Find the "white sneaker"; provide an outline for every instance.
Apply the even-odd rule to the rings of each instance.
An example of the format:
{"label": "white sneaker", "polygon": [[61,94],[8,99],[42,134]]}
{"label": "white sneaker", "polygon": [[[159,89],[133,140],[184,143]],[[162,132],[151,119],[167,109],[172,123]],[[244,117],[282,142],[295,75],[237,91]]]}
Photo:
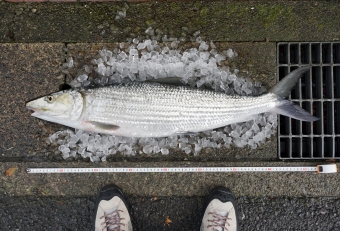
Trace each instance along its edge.
{"label": "white sneaker", "polygon": [[123,194],[119,188],[113,185],[108,185],[101,189],[95,205],[95,215],[92,230],[95,231],[132,231],[132,225],[130,216],[126,200]]}
{"label": "white sneaker", "polygon": [[223,187],[217,187],[212,190],[207,200],[206,207],[202,220],[200,231],[239,231],[238,216],[238,212],[236,206],[235,199],[229,190]]}

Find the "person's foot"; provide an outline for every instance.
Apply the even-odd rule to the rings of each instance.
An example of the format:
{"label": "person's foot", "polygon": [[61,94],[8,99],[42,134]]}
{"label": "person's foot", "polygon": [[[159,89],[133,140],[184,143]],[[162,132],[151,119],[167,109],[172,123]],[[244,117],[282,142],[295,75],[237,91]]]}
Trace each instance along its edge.
{"label": "person's foot", "polygon": [[200,231],[239,231],[238,216],[238,212],[236,207],[235,198],[229,190],[224,187],[216,187],[211,191],[206,203],[205,210],[203,216]]}
{"label": "person's foot", "polygon": [[123,194],[120,189],[116,186],[112,185],[104,186],[100,191],[95,206],[95,215],[92,230],[95,231],[132,231],[132,227],[130,215],[128,210],[128,206],[125,198]]}

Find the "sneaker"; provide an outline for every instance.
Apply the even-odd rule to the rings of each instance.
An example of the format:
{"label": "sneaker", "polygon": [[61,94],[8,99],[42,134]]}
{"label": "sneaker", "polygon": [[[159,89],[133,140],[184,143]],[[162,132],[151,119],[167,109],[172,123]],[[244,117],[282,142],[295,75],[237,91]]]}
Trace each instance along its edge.
{"label": "sneaker", "polygon": [[238,218],[238,212],[236,207],[235,198],[229,190],[224,187],[216,187],[211,191],[207,201],[200,229],[200,231],[239,231]]}
{"label": "sneaker", "polygon": [[101,189],[95,205],[95,214],[92,230],[95,231],[132,231],[132,225],[130,216],[126,200],[123,194],[119,188],[113,185],[108,185]]}

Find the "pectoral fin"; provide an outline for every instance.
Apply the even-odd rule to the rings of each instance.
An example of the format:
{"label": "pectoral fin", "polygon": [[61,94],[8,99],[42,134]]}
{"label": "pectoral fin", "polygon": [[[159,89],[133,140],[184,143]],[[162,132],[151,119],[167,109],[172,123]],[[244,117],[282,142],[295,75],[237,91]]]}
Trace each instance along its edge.
{"label": "pectoral fin", "polygon": [[109,131],[116,130],[120,128],[119,126],[105,123],[93,121],[87,121],[87,123],[91,124],[97,128],[100,129]]}

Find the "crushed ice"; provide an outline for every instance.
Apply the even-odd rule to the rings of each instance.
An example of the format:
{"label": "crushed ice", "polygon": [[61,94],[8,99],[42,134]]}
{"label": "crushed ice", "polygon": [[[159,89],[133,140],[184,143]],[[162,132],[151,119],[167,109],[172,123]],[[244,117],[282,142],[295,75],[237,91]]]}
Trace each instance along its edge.
{"label": "crushed ice", "polygon": [[[265,87],[259,82],[255,82],[237,76],[238,70],[231,72],[229,68],[223,65],[223,60],[237,58],[237,53],[231,49],[218,53],[213,42],[208,43],[202,40],[197,32],[195,36],[199,46],[182,51],[177,48],[181,42],[174,38],[163,38],[164,43],[159,43],[155,40],[148,39],[140,42],[136,37],[129,43],[121,43],[119,47],[112,50],[103,49],[99,51],[98,58],[93,60],[92,64],[84,66],[83,74],[78,76],[69,84],[75,88],[84,87],[92,85],[99,86],[127,81],[145,81],[146,79],[172,77],[176,76],[181,78],[183,82],[193,87],[207,87],[230,94],[247,95],[260,95],[266,91]],[[229,125],[223,128],[202,132],[198,135],[182,136],[174,136],[162,138],[135,138],[117,137],[78,130],[66,130],[50,135],[48,142],[59,145],[59,150],[64,158],[73,157],[80,155],[84,158],[88,157],[93,161],[105,161],[108,156],[118,152],[125,155],[146,154],[169,154],[169,149],[180,149],[187,154],[198,155],[203,148],[219,148],[234,145],[241,148],[247,146],[255,149],[275,132],[277,125],[277,114],[264,113],[259,115],[251,121]],[[150,26],[145,32],[153,36],[154,31]],[[73,59],[64,65],[68,67],[73,67]],[[92,78],[93,74],[96,74],[96,78]]]}

